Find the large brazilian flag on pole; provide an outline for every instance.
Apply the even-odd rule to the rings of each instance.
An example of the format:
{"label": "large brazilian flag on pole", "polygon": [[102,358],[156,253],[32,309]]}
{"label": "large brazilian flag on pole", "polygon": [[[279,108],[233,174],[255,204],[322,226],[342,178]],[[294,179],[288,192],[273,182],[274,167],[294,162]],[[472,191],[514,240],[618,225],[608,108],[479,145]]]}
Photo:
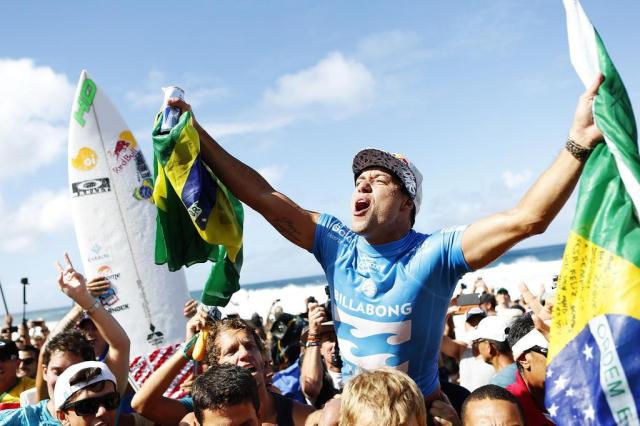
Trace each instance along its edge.
{"label": "large brazilian flag on pole", "polygon": [[640,396],[640,192],[640,158],[638,154],[637,132],[631,105],[624,86],[600,38],[577,0],[564,0],[567,19],[571,60],[583,83],[588,87],[594,82],[599,72],[606,76],[593,103],[594,121],[605,137],[605,143],[599,144],[586,163],[581,179],[574,223],[566,245],[553,314],[546,383],[546,406],[551,416],[558,424],[603,425],[616,424],[639,425],[637,406]]}

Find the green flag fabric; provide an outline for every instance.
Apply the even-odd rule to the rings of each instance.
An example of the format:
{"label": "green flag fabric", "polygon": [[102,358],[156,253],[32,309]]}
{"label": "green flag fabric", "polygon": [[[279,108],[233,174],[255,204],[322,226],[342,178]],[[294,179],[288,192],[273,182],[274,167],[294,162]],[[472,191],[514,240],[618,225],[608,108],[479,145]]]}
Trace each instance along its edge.
{"label": "green flag fabric", "polygon": [[636,125],[630,101],[622,81],[607,52],[602,41],[577,0],[564,0],[567,19],[571,59],[578,74],[588,88],[601,72],[605,78],[593,103],[594,122],[604,135],[605,143],[598,145],[588,160],[583,171],[573,225],[566,245],[553,312],[545,387],[547,411],[556,424],[606,425],[639,425],[637,402],[640,398],[640,360],[638,356],[638,340],[640,334],[640,222],[638,214],[640,207],[640,157],[638,153]]}
{"label": "green flag fabric", "polygon": [[152,134],[154,154],[154,185],[153,198],[157,208],[157,222],[155,260],[157,264],[166,264],[172,272],[184,266],[211,261],[213,265],[202,295],[202,303],[208,305],[225,306],[234,292],[239,289],[239,276],[242,263],[243,207],[201,159],[199,136],[193,124],[193,117],[189,111],[181,115],[177,125],[167,134],[160,134],[162,113],[157,115]]}

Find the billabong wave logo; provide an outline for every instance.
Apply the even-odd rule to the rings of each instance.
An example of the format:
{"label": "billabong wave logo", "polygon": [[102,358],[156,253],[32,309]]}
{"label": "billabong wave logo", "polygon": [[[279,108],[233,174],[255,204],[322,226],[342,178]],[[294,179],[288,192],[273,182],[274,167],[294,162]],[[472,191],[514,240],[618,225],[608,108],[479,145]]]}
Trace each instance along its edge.
{"label": "billabong wave logo", "polygon": [[82,171],[88,171],[92,169],[96,166],[97,162],[97,155],[95,151],[87,147],[81,147],[75,157],[70,160],[72,166],[76,169]]}
{"label": "billabong wave logo", "polygon": [[[336,306],[336,321],[347,326],[349,336],[342,336],[339,342],[342,357],[351,364],[366,370],[379,368],[385,366],[391,366],[407,372],[408,368],[408,360],[399,360],[394,353],[390,353],[390,347],[398,346],[411,340],[411,320],[388,322],[374,321],[353,316]],[[364,340],[360,346],[350,339],[351,337]]]}

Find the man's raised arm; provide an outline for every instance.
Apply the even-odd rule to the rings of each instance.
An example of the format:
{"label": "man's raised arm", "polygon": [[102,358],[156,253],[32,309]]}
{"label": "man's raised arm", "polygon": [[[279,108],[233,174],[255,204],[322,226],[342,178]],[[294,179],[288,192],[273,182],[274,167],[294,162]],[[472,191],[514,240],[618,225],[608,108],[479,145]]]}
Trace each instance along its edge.
{"label": "man's raised arm", "polygon": [[[320,214],[305,210],[284,195],[273,189],[269,183],[256,171],[232,156],[217,143],[197,122],[194,115],[193,123],[200,137],[202,158],[216,175],[237,198],[258,212],[285,237],[295,244],[310,251],[312,248],[316,224]],[[179,99],[170,99],[168,105],[180,108],[183,112],[191,111],[190,105]]]}
{"label": "man's raised arm", "polygon": [[[563,149],[554,162],[538,179],[514,209],[496,214],[480,220],[465,230],[462,241],[462,247],[465,258],[471,268],[477,269],[489,264],[518,242],[532,235],[543,233],[569,198],[580,176],[584,163],[566,149]],[[582,148],[591,149],[604,138],[594,123],[592,113],[592,103],[603,80],[603,76],[599,75],[595,82],[579,99],[572,126],[569,133],[569,139]]]}

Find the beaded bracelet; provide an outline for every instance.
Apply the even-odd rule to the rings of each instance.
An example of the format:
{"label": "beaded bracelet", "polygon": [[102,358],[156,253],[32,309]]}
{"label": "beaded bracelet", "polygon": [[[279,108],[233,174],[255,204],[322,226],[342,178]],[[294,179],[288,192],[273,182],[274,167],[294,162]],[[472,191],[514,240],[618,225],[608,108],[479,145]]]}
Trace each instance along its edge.
{"label": "beaded bracelet", "polygon": [[91,315],[100,305],[101,307],[101,303],[99,299],[96,299],[94,303],[88,308],[84,310],[84,314],[89,315]]}
{"label": "beaded bracelet", "polygon": [[577,143],[570,138],[568,138],[565,147],[570,154],[580,161],[583,162],[587,160],[594,148],[586,148]]}

